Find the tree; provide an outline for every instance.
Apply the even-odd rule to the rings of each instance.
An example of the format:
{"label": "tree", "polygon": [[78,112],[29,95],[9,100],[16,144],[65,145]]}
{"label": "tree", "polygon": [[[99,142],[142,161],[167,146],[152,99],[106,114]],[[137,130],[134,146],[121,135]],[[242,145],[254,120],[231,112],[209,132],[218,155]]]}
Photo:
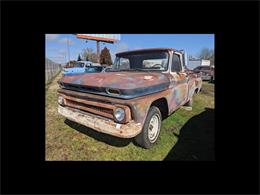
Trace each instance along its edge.
{"label": "tree", "polygon": [[211,64],[214,64],[214,50],[206,48],[204,48],[198,53],[197,57],[201,59],[210,60]]}
{"label": "tree", "polygon": [[65,67],[73,67],[75,63],[76,65],[77,61],[73,60],[70,60],[72,61],[66,63]]}
{"label": "tree", "polygon": [[103,47],[105,48],[101,51],[100,58],[100,64],[102,64],[111,65],[112,63],[112,61],[109,49],[106,48],[108,47]]}
{"label": "tree", "polygon": [[93,49],[89,48],[84,49],[82,51],[82,55],[81,55],[84,60],[89,61],[96,63],[98,62],[97,54],[95,53],[94,53]]}
{"label": "tree", "polygon": [[80,54],[78,56],[78,60],[76,61],[82,61]]}

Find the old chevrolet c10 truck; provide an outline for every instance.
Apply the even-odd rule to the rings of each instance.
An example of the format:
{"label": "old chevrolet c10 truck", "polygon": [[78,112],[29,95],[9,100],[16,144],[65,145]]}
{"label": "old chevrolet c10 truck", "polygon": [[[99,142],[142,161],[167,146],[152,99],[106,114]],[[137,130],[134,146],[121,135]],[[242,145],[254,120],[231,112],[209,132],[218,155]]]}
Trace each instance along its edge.
{"label": "old chevrolet c10 truck", "polygon": [[155,48],[123,52],[116,54],[115,62],[110,72],[63,76],[58,82],[60,86],[58,90],[58,112],[68,119],[93,129],[100,132],[123,138],[133,138],[137,144],[144,148],[150,148],[157,141],[160,131],[161,125],[161,121],[182,106],[191,106],[193,94],[200,91],[202,83],[201,79],[198,75],[191,71],[186,69],[184,65],[184,56],[182,52],[169,48]]}

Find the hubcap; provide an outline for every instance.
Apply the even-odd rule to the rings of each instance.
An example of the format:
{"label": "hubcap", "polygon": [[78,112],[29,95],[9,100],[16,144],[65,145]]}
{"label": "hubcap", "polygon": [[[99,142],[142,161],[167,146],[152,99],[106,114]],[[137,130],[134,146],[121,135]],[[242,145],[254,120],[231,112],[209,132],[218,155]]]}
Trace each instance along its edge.
{"label": "hubcap", "polygon": [[154,143],[156,140],[158,136],[159,132],[159,117],[156,113],[155,115],[153,115],[150,121],[148,128],[148,137],[151,143]]}

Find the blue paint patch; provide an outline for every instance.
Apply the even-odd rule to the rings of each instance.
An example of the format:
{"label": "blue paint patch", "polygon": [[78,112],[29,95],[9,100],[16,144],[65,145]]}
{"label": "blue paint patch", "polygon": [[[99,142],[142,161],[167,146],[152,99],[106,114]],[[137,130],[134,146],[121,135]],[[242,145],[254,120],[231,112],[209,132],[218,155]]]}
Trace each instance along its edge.
{"label": "blue paint patch", "polygon": [[86,74],[84,73],[66,73],[62,75],[67,76],[73,76]]}
{"label": "blue paint patch", "polygon": [[81,78],[76,79],[73,81],[71,82],[74,84],[81,84],[81,79],[83,78],[79,77]]}
{"label": "blue paint patch", "polygon": [[159,78],[160,80],[164,80],[166,76],[162,74],[160,74]]}
{"label": "blue paint patch", "polygon": [[127,83],[127,87],[130,88],[135,88],[136,86],[136,84],[131,83]]}
{"label": "blue paint patch", "polygon": [[182,96],[180,94],[180,90],[176,90],[176,88],[173,93],[173,101],[175,101],[178,106],[182,101],[183,100],[179,97]]}
{"label": "blue paint patch", "polygon": [[108,87],[114,88],[118,88],[119,83],[118,85],[118,83],[113,83],[108,85],[110,86]]}
{"label": "blue paint patch", "polygon": [[131,77],[127,77],[127,80],[130,81],[135,81],[135,79]]}

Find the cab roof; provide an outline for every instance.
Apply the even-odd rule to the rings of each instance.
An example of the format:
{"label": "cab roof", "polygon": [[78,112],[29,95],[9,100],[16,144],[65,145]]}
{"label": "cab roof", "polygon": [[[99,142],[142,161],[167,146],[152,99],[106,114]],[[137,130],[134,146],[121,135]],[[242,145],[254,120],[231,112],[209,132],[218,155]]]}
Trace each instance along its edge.
{"label": "cab roof", "polygon": [[134,50],[122,52],[116,54],[116,56],[126,55],[131,54],[142,53],[149,52],[164,51],[177,51],[176,49],[170,48],[147,48],[149,49],[144,49]]}

